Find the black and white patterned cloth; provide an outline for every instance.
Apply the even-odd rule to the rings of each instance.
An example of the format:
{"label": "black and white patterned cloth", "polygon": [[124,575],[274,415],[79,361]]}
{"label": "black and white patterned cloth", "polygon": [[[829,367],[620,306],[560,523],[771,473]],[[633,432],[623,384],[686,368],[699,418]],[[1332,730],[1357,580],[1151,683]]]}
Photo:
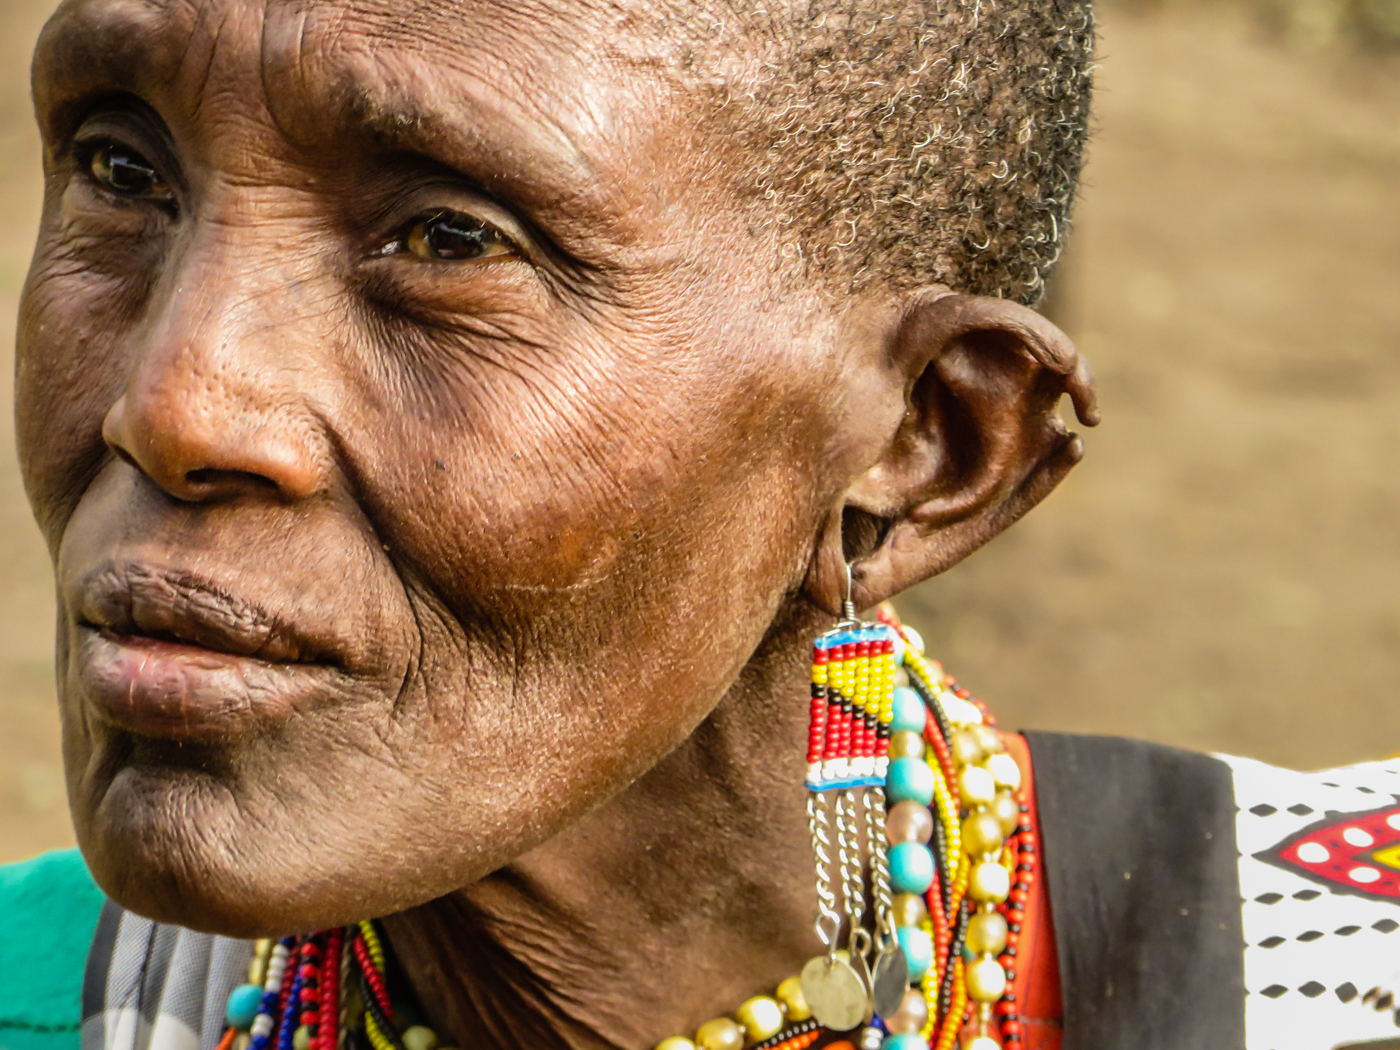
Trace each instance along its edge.
{"label": "black and white patterned cloth", "polygon": [[1400,996],[1400,793],[1400,763],[1371,763],[1314,773],[1299,773],[1246,759],[1223,758],[1232,769],[1237,807],[1237,838],[1243,921],[1247,1050],[1327,1050],[1339,1044],[1387,1039],[1400,1044],[1400,1001],[1378,1011],[1364,996],[1374,988]]}
{"label": "black and white patterned cloth", "polygon": [[82,1050],[214,1050],[227,1029],[225,1014],[230,992],[245,980],[252,952],[252,942],[207,935],[156,923],[128,912],[109,901],[103,909],[87,964],[83,988]]}
{"label": "black and white patterned cloth", "polygon": [[[1203,756],[1136,741],[1029,733],[1042,823],[1042,853],[1050,891],[1065,1002],[1065,1050],[1400,1050],[1400,763],[1371,763],[1318,773],[1299,773],[1240,758]],[[88,959],[83,995],[83,1050],[214,1050],[225,1031],[224,1014],[230,991],[244,981],[252,944],[156,924],[107,904]]]}

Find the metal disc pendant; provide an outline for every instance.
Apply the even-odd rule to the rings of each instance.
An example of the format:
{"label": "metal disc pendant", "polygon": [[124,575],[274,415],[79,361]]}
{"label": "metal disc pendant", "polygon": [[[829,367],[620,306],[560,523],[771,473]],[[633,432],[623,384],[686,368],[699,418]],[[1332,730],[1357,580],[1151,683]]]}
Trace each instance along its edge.
{"label": "metal disc pendant", "polygon": [[859,1026],[866,1017],[869,1006],[869,999],[864,985],[857,973],[849,964],[839,959],[832,960],[823,954],[812,959],[803,968],[800,979],[803,994],[812,1013],[819,1024],[836,1031],[849,1031]]}
{"label": "metal disc pendant", "polygon": [[889,1018],[900,1008],[909,985],[909,975],[905,953],[897,941],[891,947],[877,957],[873,970],[872,985],[874,1012],[882,1018]]}

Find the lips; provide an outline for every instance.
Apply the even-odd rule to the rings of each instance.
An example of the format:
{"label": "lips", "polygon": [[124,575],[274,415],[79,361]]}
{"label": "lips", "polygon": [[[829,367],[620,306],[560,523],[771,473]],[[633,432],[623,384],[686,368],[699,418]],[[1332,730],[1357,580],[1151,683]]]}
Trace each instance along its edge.
{"label": "lips", "polygon": [[187,572],[131,565],[108,565],[88,575],[74,590],[79,634],[74,655],[83,692],[99,719],[141,736],[208,742],[229,739],[284,721],[298,708],[326,694],[330,680],[341,675],[324,646],[259,605]]}
{"label": "lips", "polygon": [[252,657],[271,663],[324,663],[317,646],[305,636],[261,607],[194,575],[144,566],[108,566],[90,575],[80,587],[79,622],[117,636],[137,636],[163,640],[235,656]]}

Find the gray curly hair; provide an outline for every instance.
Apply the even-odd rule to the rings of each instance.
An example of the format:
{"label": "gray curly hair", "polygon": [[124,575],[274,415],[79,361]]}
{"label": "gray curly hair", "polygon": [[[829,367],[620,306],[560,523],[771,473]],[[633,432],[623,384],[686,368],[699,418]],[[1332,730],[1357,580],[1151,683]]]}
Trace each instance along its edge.
{"label": "gray curly hair", "polygon": [[1079,177],[1089,117],[1095,20],[1090,0],[752,0],[728,0],[728,14],[759,55],[758,74],[730,94],[721,110],[729,132],[744,137],[750,147],[741,186],[760,203],[758,224],[778,229],[784,249],[804,270],[830,274],[854,290],[878,280],[899,289],[940,282],[961,291],[1037,303],[1061,250]]}

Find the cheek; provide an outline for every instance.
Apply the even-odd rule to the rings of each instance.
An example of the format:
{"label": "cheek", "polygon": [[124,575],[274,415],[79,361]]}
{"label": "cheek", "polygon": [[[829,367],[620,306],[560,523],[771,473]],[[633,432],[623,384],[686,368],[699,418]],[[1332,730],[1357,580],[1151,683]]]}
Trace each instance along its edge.
{"label": "cheek", "polygon": [[123,348],[128,325],[133,324],[144,289],[133,289],[131,280],[94,273],[76,264],[50,237],[41,244],[24,289],[18,321],[15,406],[18,449],[25,483],[40,527],[53,547],[88,478],[107,453],[101,434],[103,419],[122,388],[130,364]]}

